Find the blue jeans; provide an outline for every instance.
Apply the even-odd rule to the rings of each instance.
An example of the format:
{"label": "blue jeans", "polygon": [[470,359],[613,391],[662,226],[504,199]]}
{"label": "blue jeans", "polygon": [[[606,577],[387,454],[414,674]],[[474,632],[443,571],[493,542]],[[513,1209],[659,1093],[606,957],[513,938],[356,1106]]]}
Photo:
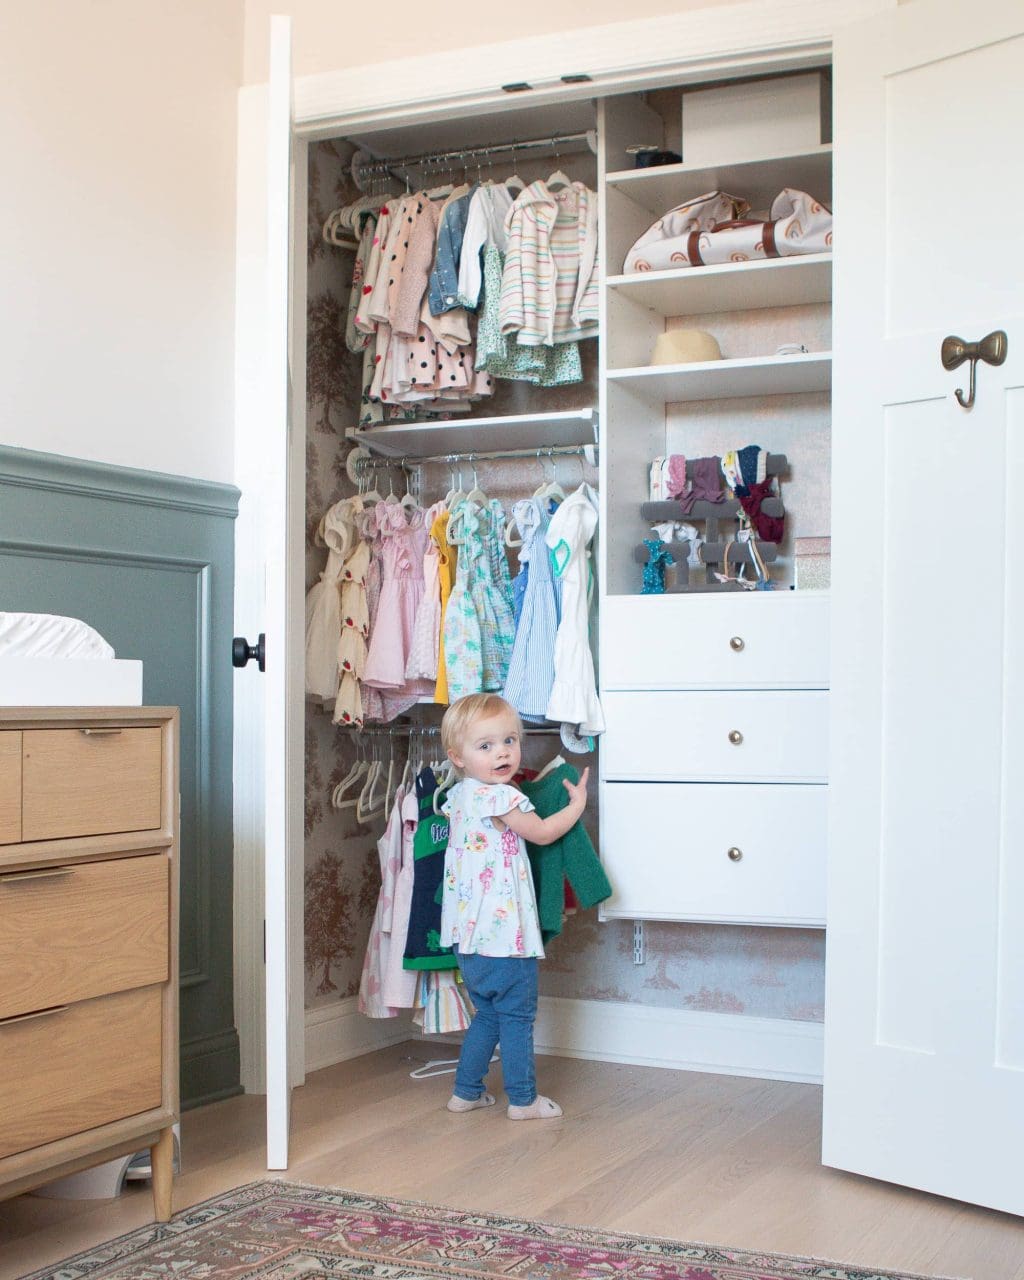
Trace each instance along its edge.
{"label": "blue jeans", "polygon": [[474,1101],[484,1093],[484,1080],[495,1046],[500,1043],[505,1091],[511,1104],[527,1106],[537,1097],[533,1047],[533,1025],[536,1014],[538,993],[538,959],[534,957],[492,957],[470,953],[458,953],[458,963],[476,1012],[463,1044],[455,1077],[454,1094],[464,1100]]}

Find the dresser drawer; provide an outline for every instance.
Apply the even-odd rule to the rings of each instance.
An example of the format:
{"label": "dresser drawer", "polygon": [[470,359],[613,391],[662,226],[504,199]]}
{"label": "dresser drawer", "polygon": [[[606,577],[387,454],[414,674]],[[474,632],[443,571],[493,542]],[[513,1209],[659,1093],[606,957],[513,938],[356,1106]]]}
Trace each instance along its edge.
{"label": "dresser drawer", "polygon": [[161,1064],[162,1012],[161,987],[153,987],[85,1001],[45,1015],[0,1023],[0,1158],[99,1126],[121,1118],[159,1107],[162,1099]]}
{"label": "dresser drawer", "polygon": [[169,904],[169,863],[164,853],[101,862],[0,874],[0,1018],[166,981],[169,970],[168,922]]}
{"label": "dresser drawer", "polygon": [[816,786],[736,786],[610,783],[602,785],[600,824],[601,857],[613,888],[613,896],[601,906],[603,918],[712,921],[785,925],[822,926],[825,921],[827,788]]}
{"label": "dresser drawer", "polygon": [[22,840],[27,841],[156,829],[161,826],[161,731],[158,727],[114,728],[99,726],[93,729],[57,729],[27,730],[23,733]]}
{"label": "dresser drawer", "polygon": [[631,689],[740,688],[828,688],[829,678],[829,618],[827,593],[746,593],[640,596],[607,596],[601,604],[601,691]]}
{"label": "dresser drawer", "polygon": [[610,692],[602,698],[608,729],[602,740],[602,775],[609,780],[664,781],[779,781],[824,782],[827,777],[828,735],[828,693],[809,691],[787,692],[765,691],[734,693],[732,692]]}
{"label": "dresser drawer", "polygon": [[0,845],[21,841],[21,790],[22,768],[22,733],[18,731],[0,731]]}

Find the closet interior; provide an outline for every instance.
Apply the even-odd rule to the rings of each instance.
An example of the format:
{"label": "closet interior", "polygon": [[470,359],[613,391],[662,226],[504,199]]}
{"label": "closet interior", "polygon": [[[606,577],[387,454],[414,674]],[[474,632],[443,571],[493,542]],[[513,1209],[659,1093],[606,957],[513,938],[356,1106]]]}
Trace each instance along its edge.
{"label": "closet interior", "polygon": [[[514,665],[529,771],[594,765],[586,826],[610,880],[611,895],[585,903],[565,894],[563,928],[542,968],[542,993],[819,1021],[823,1004],[827,609],[828,532],[831,239],[817,252],[791,240],[777,257],[741,245],[699,266],[673,258],[669,212],[708,193],[726,193],[738,234],[757,217],[781,229],[832,205],[828,118],[805,140],[809,95],[830,92],[825,71],[780,77],[766,99],[781,111],[779,128],[722,130],[716,139],[699,120],[722,120],[711,93],[762,93],[766,83],[687,86],[549,106],[518,105],[491,115],[369,130],[310,146],[307,302],[307,484],[306,941],[307,1005],[356,994],[368,1015],[391,1016],[396,988],[425,1031],[457,1031],[464,1021],[449,967],[408,968],[384,955],[403,863],[402,816],[429,829],[437,812],[414,780],[432,765],[444,781],[438,729],[446,697],[484,687],[504,693]],[[577,555],[596,683],[594,705],[563,716],[549,698],[554,633],[560,628],[559,556]],[[531,311],[534,204],[511,239],[516,207],[540,180],[545,198],[569,204],[578,225],[551,240],[556,265],[569,261],[573,285],[551,318]],[[446,612],[467,537],[483,581],[464,583],[464,598],[490,614],[482,657],[465,665],[478,632],[453,629]],[[460,196],[478,269],[446,256],[446,211]],[[586,512],[578,542],[544,536],[570,498]],[[410,560],[425,567],[411,607],[386,580]],[[381,276],[393,262],[418,275],[411,294]],[[529,647],[517,633],[525,590],[530,593]],[[388,221],[400,215],[418,236],[406,245]],[[519,254],[526,283],[517,295],[508,262]],[[377,583],[353,581],[379,556]],[[368,549],[352,575],[351,556],[362,540]],[[338,615],[325,623],[324,606],[333,591]],[[351,619],[369,635],[341,638]],[[592,279],[582,279],[594,229]],[[434,203],[423,232],[421,192]],[[712,210],[697,230],[724,220]]]}

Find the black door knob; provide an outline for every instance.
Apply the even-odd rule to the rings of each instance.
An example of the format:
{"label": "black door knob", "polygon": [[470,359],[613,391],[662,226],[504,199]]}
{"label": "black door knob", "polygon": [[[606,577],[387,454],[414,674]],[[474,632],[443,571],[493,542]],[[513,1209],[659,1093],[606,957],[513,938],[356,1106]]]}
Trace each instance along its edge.
{"label": "black door knob", "polygon": [[266,654],[265,633],[259,633],[257,645],[250,645],[245,637],[234,637],[232,644],[232,663],[235,668],[244,668],[251,659],[257,660],[259,671],[266,672],[265,661]]}

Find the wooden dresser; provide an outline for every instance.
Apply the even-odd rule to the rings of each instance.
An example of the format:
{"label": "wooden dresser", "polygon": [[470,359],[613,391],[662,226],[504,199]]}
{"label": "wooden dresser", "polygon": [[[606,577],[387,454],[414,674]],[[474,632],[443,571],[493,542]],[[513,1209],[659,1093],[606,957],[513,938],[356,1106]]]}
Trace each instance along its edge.
{"label": "wooden dresser", "polygon": [[166,708],[0,708],[0,1199],[119,1156],[151,1146],[155,1215],[162,1222],[171,1216],[173,1124],[178,1119],[178,709]]}

